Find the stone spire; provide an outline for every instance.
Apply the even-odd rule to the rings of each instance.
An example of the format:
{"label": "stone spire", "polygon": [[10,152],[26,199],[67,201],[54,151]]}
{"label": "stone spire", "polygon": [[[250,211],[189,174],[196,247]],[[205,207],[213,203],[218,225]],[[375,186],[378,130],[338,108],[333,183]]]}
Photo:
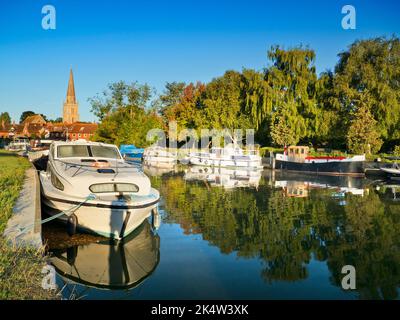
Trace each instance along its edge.
{"label": "stone spire", "polygon": [[74,82],[73,73],[71,68],[69,79],[67,93],[66,100],[64,104],[63,111],[63,122],[66,123],[70,123],[79,122],[79,119],[78,106],[75,93]]}
{"label": "stone spire", "polygon": [[75,104],[76,104],[76,98],[75,94],[74,81],[72,67],[70,70],[70,74],[69,79],[67,92],[66,103]]}

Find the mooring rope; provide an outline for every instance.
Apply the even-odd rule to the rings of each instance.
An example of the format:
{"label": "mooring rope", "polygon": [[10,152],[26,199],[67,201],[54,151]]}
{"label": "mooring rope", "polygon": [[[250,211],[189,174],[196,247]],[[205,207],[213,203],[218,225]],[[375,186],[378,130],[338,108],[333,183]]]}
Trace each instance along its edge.
{"label": "mooring rope", "polygon": [[[72,207],[57,214],[47,218],[40,221],[40,224],[43,224],[58,218],[63,215],[65,215],[69,216],[68,212],[69,213],[71,212],[73,213],[75,211],[85,203],[90,200],[92,200],[96,199],[96,196],[93,194],[89,194],[85,199],[85,200],[78,204],[73,206]],[[36,223],[34,223],[22,228],[20,228],[21,233],[22,233],[35,226]]]}

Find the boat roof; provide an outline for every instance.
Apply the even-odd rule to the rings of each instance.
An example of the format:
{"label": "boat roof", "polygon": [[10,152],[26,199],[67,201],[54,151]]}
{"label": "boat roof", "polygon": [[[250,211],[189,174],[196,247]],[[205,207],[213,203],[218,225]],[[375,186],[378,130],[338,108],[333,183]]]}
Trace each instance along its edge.
{"label": "boat roof", "polygon": [[54,141],[53,144],[54,146],[69,145],[86,145],[101,146],[116,147],[116,145],[112,144],[108,144],[100,142],[87,141],[83,139],[78,139],[80,140],[70,141]]}

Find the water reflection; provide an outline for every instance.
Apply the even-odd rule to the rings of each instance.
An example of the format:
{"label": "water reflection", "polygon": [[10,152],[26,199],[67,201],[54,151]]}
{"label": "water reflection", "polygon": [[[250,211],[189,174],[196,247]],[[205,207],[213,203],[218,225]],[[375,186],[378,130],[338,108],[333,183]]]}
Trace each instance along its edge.
{"label": "water reflection", "polygon": [[345,265],[354,265],[357,271],[357,292],[360,298],[397,298],[400,279],[400,207],[386,196],[386,188],[382,186],[377,189],[375,184],[370,180],[344,177],[325,177],[317,176],[304,178],[298,175],[277,176],[269,172],[259,181],[257,190],[250,188],[239,188],[228,191],[223,188],[209,188],[197,178],[189,179],[187,172],[182,175],[176,174],[164,176],[159,185],[165,202],[166,222],[178,223],[186,234],[201,234],[202,238],[212,245],[218,247],[222,254],[234,254],[243,259],[259,259],[262,264],[259,276],[267,283],[278,281],[290,282],[304,280],[310,277],[309,266],[312,261],[325,262],[331,275],[329,281],[332,286],[341,288],[341,268]]}
{"label": "water reflection", "polygon": [[223,168],[211,167],[195,166],[191,166],[185,170],[184,179],[188,181],[194,181],[192,180],[202,181],[208,186],[214,186],[223,187],[229,189],[229,188],[248,187],[257,188],[259,184],[261,178],[262,170],[231,169]]}
{"label": "water reflection", "polygon": [[159,256],[160,240],[158,235],[154,235],[151,229],[149,222],[146,220],[139,228],[130,235],[121,241],[113,241],[108,239],[81,245],[76,245],[67,247],[57,248],[57,244],[52,245],[56,247],[50,247],[51,257],[50,261],[65,284],[72,282],[90,287],[105,289],[128,289],[136,286],[149,276],[157,266],[159,262]]}

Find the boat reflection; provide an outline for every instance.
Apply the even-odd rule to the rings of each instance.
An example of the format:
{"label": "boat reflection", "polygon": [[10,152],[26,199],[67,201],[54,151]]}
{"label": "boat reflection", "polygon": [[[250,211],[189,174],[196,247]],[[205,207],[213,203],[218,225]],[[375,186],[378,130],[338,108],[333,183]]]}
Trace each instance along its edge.
{"label": "boat reflection", "polygon": [[270,184],[276,188],[281,188],[286,197],[308,197],[311,190],[316,189],[328,189],[332,191],[332,196],[336,198],[344,197],[348,193],[353,195],[364,196],[368,189],[364,180],[357,178],[345,176],[321,176],[315,175],[295,174],[292,173],[288,174],[282,174],[271,177]]}
{"label": "boat reflection", "polygon": [[165,163],[161,165],[160,163],[156,163],[148,162],[147,161],[143,163],[143,172],[149,176],[161,176],[168,173],[176,172],[178,171],[177,166],[176,164],[172,163]]}
{"label": "boat reflection", "polygon": [[135,287],[147,278],[155,269],[159,262],[160,239],[158,235],[153,234],[150,223],[146,220],[141,226],[130,235],[119,242],[108,239],[98,242],[61,249],[50,248],[51,256],[50,261],[64,282],[69,283],[70,281],[90,287],[102,289],[127,289]]}
{"label": "boat reflection", "polygon": [[191,181],[195,180],[207,182],[210,186],[222,187],[227,189],[232,188],[246,187],[250,187],[257,188],[259,184],[261,178],[262,170],[233,169],[222,168],[214,167],[192,166],[185,171],[184,179],[187,181]]}

